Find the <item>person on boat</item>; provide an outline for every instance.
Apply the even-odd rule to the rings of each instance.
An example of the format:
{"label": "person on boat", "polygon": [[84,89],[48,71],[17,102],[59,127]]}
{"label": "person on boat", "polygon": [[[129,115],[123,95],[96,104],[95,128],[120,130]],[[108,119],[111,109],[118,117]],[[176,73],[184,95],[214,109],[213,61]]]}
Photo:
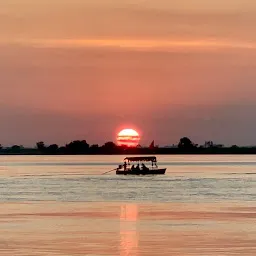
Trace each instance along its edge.
{"label": "person on boat", "polygon": [[133,164],[131,168],[132,171],[135,170],[135,166]]}
{"label": "person on boat", "polygon": [[125,161],[124,163],[123,167],[124,165],[124,169],[125,171],[127,167],[127,163]]}
{"label": "person on boat", "polygon": [[149,168],[144,165],[146,164],[142,163],[142,170],[149,170]]}
{"label": "person on boat", "polygon": [[140,167],[138,163],[135,169],[137,170],[140,170]]}

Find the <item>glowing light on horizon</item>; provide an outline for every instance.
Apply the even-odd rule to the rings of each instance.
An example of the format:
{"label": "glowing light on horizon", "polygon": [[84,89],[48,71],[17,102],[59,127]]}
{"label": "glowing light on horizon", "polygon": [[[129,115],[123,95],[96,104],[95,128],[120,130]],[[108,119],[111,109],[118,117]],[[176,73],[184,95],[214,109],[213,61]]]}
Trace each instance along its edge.
{"label": "glowing light on horizon", "polygon": [[139,143],[140,139],[139,133],[133,129],[124,129],[118,133],[117,138],[117,144],[120,146],[136,147]]}

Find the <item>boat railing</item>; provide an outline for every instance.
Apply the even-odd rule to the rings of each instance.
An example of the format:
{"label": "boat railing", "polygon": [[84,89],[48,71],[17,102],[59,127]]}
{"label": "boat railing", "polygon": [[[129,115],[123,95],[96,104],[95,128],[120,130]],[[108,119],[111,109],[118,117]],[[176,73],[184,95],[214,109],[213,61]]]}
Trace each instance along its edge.
{"label": "boat railing", "polygon": [[[118,168],[119,170],[123,169],[125,171],[129,171],[136,170],[136,168],[132,169],[132,166],[128,164],[125,169],[124,165],[119,165]],[[158,166],[156,165],[153,165],[149,166],[145,166],[149,169],[147,170],[154,170],[158,169]],[[141,168],[140,166],[140,170],[144,170]]]}

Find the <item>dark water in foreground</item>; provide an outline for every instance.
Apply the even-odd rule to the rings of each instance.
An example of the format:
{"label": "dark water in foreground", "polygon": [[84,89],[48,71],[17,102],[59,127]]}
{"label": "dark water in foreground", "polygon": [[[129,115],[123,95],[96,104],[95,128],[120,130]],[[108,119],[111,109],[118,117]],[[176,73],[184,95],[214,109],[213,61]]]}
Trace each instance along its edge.
{"label": "dark water in foreground", "polygon": [[0,156],[0,163],[0,255],[57,255],[61,256],[88,255],[207,255],[256,255],[256,156],[158,156],[159,166],[167,166],[167,174],[163,176],[138,177],[118,176],[113,173],[105,175],[100,174],[116,167],[122,160],[123,156]]}

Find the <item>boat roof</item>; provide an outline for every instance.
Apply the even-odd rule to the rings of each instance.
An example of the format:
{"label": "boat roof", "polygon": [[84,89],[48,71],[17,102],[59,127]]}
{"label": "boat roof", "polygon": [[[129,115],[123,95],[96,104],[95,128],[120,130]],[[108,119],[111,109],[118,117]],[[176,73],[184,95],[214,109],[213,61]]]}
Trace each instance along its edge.
{"label": "boat roof", "polygon": [[150,161],[155,162],[157,161],[155,156],[147,156],[143,157],[127,157],[123,160],[127,160],[131,162],[146,161]]}

